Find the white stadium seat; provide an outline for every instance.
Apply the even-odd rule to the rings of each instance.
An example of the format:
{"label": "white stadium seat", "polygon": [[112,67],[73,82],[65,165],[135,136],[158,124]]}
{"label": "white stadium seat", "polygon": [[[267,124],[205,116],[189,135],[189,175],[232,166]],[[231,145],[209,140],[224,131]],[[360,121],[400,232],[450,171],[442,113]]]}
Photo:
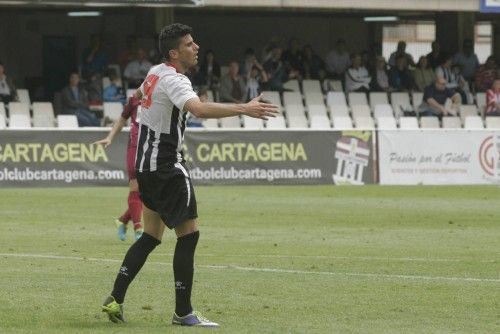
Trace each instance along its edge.
{"label": "white stadium seat", "polygon": [[306,128],[308,127],[307,120],[305,116],[306,115],[292,115],[288,117],[288,120],[289,128]]}
{"label": "white stadium seat", "polygon": [[345,105],[334,105],[329,107],[330,111],[331,117],[346,116],[348,117],[349,115],[349,110],[347,106]]}
{"label": "white stadium seat", "polygon": [[364,105],[368,106],[368,103],[366,94],[362,92],[351,92],[348,94],[349,104],[351,107],[351,108],[355,105]]}
{"label": "white stadium seat", "polygon": [[423,100],[423,95],[425,95],[421,92],[413,92],[412,97],[414,110],[418,110],[418,107],[422,104]]}
{"label": "white stadium seat", "polygon": [[375,125],[374,121],[372,117],[355,117],[354,119],[354,123],[357,129],[360,129],[371,130],[375,129]]}
{"label": "white stadium seat", "polygon": [[401,129],[419,129],[418,121],[416,117],[400,117],[399,120],[399,124]]}
{"label": "white stadium seat", "polygon": [[462,126],[460,117],[456,116],[447,116],[442,118],[442,128],[453,129],[461,128]]}
{"label": "white stadium seat", "polygon": [[331,128],[330,121],[327,116],[312,116],[311,119],[311,124],[310,128],[313,129],[329,129]]}
{"label": "white stadium seat", "polygon": [[72,129],[77,128],[78,128],[78,121],[76,115],[59,115],[57,116],[58,128]]}
{"label": "white stadium seat", "polygon": [[378,105],[385,105],[389,104],[387,93],[383,92],[370,92],[369,95],[370,105],[372,109],[376,109],[374,108]]}
{"label": "white stadium seat", "polygon": [[466,118],[465,116],[464,127],[466,129],[483,129],[484,127],[483,121],[481,117],[479,116],[467,116]]}
{"label": "white stadium seat", "polygon": [[1,114],[4,118],[5,120],[6,118],[6,111],[4,102],[0,102],[0,116]]}
{"label": "white stadium seat", "polygon": [[31,128],[31,126],[30,117],[26,115],[22,114],[15,114],[10,116],[9,124],[9,128]]}
{"label": "white stadium seat", "polygon": [[305,113],[304,108],[302,104],[298,105],[290,105],[286,106],[286,113],[288,117],[297,116],[305,116]]}
{"label": "white stadium seat", "polygon": [[300,92],[299,82],[296,80],[289,80],[283,84],[283,88],[286,89],[291,90],[295,92]]}
{"label": "white stadium seat", "polygon": [[306,79],[302,81],[302,86],[304,94],[314,92],[322,94],[321,85],[319,80],[312,80]]}
{"label": "white stadium seat", "polygon": [[221,128],[227,129],[234,128],[241,128],[241,123],[240,118],[239,116],[236,116],[232,117],[227,117],[223,118],[220,120],[221,124]]}
{"label": "white stadium seat", "polygon": [[486,128],[491,129],[500,129],[500,117],[498,116],[488,116],[485,118],[486,124]]}
{"label": "white stadium seat", "polygon": [[256,130],[260,130],[264,128],[264,121],[261,119],[251,117],[247,116],[243,116],[243,127],[246,129]]}
{"label": "white stadium seat", "polygon": [[266,128],[269,129],[286,129],[286,125],[285,118],[281,115],[279,115],[275,117],[270,117],[266,122]]}
{"label": "white stadium seat", "polygon": [[210,119],[204,119],[202,123],[204,128],[211,129],[215,129],[219,128],[218,121],[218,119],[208,118]]}
{"label": "white stadium seat", "polygon": [[389,104],[376,104],[374,108],[374,116],[375,118],[384,117],[393,117],[394,115],[392,106]]}
{"label": "white stadium seat", "polygon": [[463,122],[467,116],[477,116],[478,114],[478,108],[474,105],[461,105],[460,108],[460,116],[462,120]]}
{"label": "white stadium seat", "polygon": [[371,117],[371,111],[369,106],[367,105],[354,105],[350,108],[352,109],[352,114],[353,118],[360,117]]}
{"label": "white stadium seat", "polygon": [[438,117],[434,116],[426,116],[420,118],[420,128],[425,129],[431,129],[440,128],[440,125]]}
{"label": "white stadium seat", "polygon": [[6,120],[5,115],[1,114],[0,115],[0,129],[5,129],[6,127]]}
{"label": "white stadium seat", "polygon": [[329,82],[332,90],[338,92],[343,92],[343,88],[342,81],[338,80],[330,80]]}
{"label": "white stadium seat", "polygon": [[310,105],[319,104],[324,105],[324,101],[323,94],[320,92],[306,92],[305,95],[305,99],[306,105]]}
{"label": "white stadium seat", "polygon": [[345,93],[340,91],[341,92],[337,91],[333,92],[328,92],[327,97],[327,105],[330,106],[347,105]]}
{"label": "white stadium seat", "polygon": [[281,110],[282,103],[281,105],[281,100],[279,92],[273,91],[264,91],[262,92],[263,96],[262,99],[271,103],[279,106]]}
{"label": "white stadium seat", "polygon": [[31,100],[29,95],[29,91],[26,89],[18,89],[16,90],[19,100],[19,102],[26,103],[29,105],[31,104]]}
{"label": "white stadium seat", "polygon": [[481,115],[484,111],[486,106],[486,93],[482,92],[478,92],[477,94],[476,92],[476,101],[477,107],[479,108]]}
{"label": "white stadium seat", "polygon": [[309,105],[308,108],[309,117],[318,116],[324,116],[328,117],[327,112],[326,106],[324,105]]}
{"label": "white stadium seat", "polygon": [[303,105],[302,100],[302,94],[301,96],[300,92],[284,92],[283,95],[283,99],[285,107],[289,105]]}
{"label": "white stadium seat", "polygon": [[353,129],[353,126],[352,121],[350,117],[333,117],[332,120],[334,129],[342,129],[340,130],[349,129]]}
{"label": "white stadium seat", "polygon": [[413,110],[413,108],[410,102],[410,98],[408,93],[406,92],[393,92],[391,95],[391,103],[393,108],[394,114],[397,118],[401,116],[403,116],[402,110]]}
{"label": "white stadium seat", "polygon": [[20,102],[10,102],[9,105],[9,114],[11,118],[13,114],[14,115],[25,115],[29,117],[30,117],[30,106],[28,103]]}
{"label": "white stadium seat", "polygon": [[115,121],[119,119],[123,110],[123,105],[119,102],[104,102],[103,105],[104,110],[103,115],[113,121]]}
{"label": "white stadium seat", "polygon": [[395,118],[393,117],[380,117],[376,119],[378,129],[385,129],[383,130],[390,129],[397,129],[397,123]]}
{"label": "white stadium seat", "polygon": [[53,107],[51,102],[35,102],[32,104],[33,110],[33,127],[54,127],[55,118],[54,113]]}

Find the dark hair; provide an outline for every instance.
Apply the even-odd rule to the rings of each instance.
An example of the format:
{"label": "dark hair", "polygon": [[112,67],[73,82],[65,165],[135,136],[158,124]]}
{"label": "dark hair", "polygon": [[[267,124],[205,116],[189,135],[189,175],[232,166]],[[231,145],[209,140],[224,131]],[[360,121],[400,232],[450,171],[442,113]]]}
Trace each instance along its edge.
{"label": "dark hair", "polygon": [[192,33],[193,31],[191,27],[183,24],[177,23],[172,24],[164,27],[161,31],[159,35],[159,49],[161,54],[166,57],[167,60],[169,60],[169,52],[170,50],[178,48],[179,44],[179,39],[182,37]]}

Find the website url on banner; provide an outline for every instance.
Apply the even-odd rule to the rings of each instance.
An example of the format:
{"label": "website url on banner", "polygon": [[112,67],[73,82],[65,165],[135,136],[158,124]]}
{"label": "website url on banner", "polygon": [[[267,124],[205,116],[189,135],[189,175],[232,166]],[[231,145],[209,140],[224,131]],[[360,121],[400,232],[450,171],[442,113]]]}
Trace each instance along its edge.
{"label": "website url on banner", "polygon": [[56,169],[46,170],[33,170],[29,168],[20,169],[16,168],[12,169],[4,168],[0,170],[0,182],[5,181],[19,181],[23,182],[38,181],[63,181],[67,183],[71,183],[75,181],[115,180],[121,180],[125,179],[125,173],[121,170],[100,170],[96,171],[92,170],[60,170]]}
{"label": "website url on banner", "polygon": [[317,179],[322,177],[322,171],[319,169],[263,169],[259,168],[249,169],[225,168],[221,167],[217,168],[212,167],[209,169],[202,169],[197,167],[190,170],[191,178],[194,180],[235,180],[250,179],[271,181],[281,179]]}

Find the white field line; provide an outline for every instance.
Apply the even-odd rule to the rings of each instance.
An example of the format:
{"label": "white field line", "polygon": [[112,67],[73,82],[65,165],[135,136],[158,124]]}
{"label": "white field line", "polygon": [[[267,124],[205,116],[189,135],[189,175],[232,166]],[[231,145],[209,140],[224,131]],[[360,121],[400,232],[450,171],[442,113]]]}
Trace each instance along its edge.
{"label": "white field line", "polygon": [[[412,275],[387,274],[367,273],[335,272],[297,270],[273,268],[261,268],[245,267],[234,265],[196,265],[197,268],[201,268],[221,270],[230,270],[247,271],[273,273],[279,273],[313,275],[340,276],[363,277],[386,279],[420,280],[437,281],[473,282],[500,283],[500,278],[485,278],[463,277],[452,277],[434,276]],[[91,258],[71,256],[16,253],[0,253],[0,257],[43,258],[41,259],[70,260],[87,261],[104,262],[121,263],[123,260],[96,258]],[[171,263],[148,261],[148,263],[162,265],[171,266]]]}

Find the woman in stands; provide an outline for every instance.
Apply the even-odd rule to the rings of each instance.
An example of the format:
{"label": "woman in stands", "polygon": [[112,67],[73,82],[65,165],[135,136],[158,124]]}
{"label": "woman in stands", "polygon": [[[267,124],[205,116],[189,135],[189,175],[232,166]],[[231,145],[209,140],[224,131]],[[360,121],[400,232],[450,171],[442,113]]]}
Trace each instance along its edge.
{"label": "woman in stands", "polygon": [[141,220],[142,214],[142,203],[139,194],[134,164],[137,147],[138,133],[138,119],[137,115],[140,104],[140,100],[133,96],[129,98],[128,102],[125,106],[120,118],[115,123],[106,138],[95,142],[95,144],[104,144],[106,148],[111,144],[115,136],[125,126],[128,119],[131,118],[131,124],[130,133],[127,150],[127,167],[129,179],[128,209],[115,221],[117,228],[118,238],[123,241],[126,240],[127,232],[127,225],[130,220],[133,222],[135,239],[139,239],[143,232]]}
{"label": "woman in stands", "polygon": [[486,97],[487,101],[486,110],[485,116],[500,116],[500,78],[497,78],[493,83],[491,89],[489,89],[486,93]]}
{"label": "woman in stands", "polygon": [[12,101],[16,101],[18,100],[17,93],[16,89],[11,78],[6,76],[4,66],[0,61],[0,102],[8,103]]}

